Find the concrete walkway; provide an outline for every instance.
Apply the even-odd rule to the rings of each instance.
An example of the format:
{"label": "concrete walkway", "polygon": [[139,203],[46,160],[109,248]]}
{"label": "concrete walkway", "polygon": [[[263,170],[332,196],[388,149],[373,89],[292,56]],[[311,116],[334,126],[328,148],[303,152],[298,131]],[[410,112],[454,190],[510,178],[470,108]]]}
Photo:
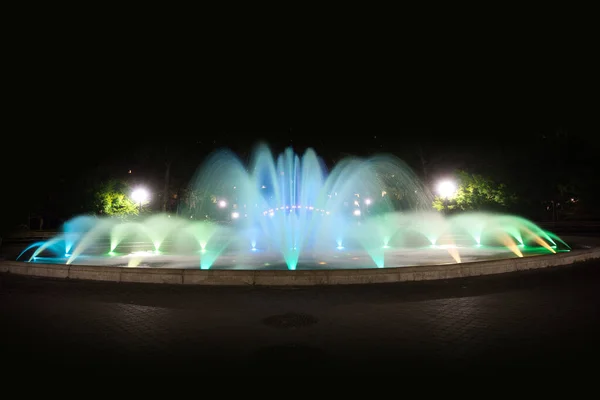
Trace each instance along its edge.
{"label": "concrete walkway", "polygon": [[[383,375],[440,373],[473,374],[503,373],[504,378],[521,372],[553,374],[587,372],[600,355],[600,264],[596,261],[571,266],[450,280],[370,285],[288,288],[182,286],[57,280],[0,274],[0,324],[1,352],[4,365],[26,365],[40,372],[63,374],[86,372],[95,374],[160,375],[243,374],[265,378],[274,375],[290,377],[300,374],[357,375]],[[9,368],[14,374],[23,374],[17,368]]]}

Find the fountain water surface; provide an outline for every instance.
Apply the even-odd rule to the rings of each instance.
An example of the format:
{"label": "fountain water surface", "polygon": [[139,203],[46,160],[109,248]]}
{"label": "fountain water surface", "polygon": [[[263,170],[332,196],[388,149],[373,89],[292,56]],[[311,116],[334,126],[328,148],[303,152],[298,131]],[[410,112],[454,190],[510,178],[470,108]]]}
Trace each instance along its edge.
{"label": "fountain water surface", "polygon": [[569,251],[569,246],[554,234],[521,217],[483,213],[466,213],[445,217],[431,209],[432,196],[407,165],[395,156],[381,154],[366,159],[346,157],[329,172],[312,148],[299,156],[290,147],[275,158],[266,144],[256,147],[250,164],[244,165],[234,153],[224,150],[213,153],[199,169],[190,186],[201,197],[193,215],[177,216],[157,214],[132,222],[89,216],[79,216],[65,223],[61,234],[45,242],[35,243],[23,251],[18,258],[33,262],[142,267],[225,269],[281,269],[378,268],[430,264],[441,264]]}

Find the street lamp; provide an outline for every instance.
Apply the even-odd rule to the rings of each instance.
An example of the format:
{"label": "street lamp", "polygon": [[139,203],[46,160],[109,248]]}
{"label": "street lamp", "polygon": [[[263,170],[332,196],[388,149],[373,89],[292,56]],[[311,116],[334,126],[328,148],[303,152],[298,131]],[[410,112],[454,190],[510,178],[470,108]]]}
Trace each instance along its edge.
{"label": "street lamp", "polygon": [[448,209],[448,200],[456,195],[457,187],[456,183],[450,180],[443,180],[438,183],[437,187],[437,191],[439,195],[443,200],[443,205],[444,209]]}
{"label": "street lamp", "polygon": [[457,188],[457,187],[456,183],[450,180],[443,180],[438,183],[437,187],[437,191],[440,196],[441,197],[447,199],[452,197],[456,194]]}
{"label": "street lamp", "polygon": [[145,188],[138,188],[133,191],[131,196],[134,201],[134,202],[139,203],[139,211],[141,214],[142,208],[142,203],[146,201],[149,197],[149,193],[148,192]]}

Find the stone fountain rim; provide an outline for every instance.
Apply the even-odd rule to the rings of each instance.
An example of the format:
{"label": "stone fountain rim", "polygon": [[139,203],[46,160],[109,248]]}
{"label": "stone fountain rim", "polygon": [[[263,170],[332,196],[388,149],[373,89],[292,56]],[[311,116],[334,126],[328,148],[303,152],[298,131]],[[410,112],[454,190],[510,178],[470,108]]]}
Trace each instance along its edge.
{"label": "stone fountain rim", "polygon": [[504,273],[549,267],[568,266],[574,263],[600,258],[600,247],[595,247],[562,253],[461,263],[366,269],[304,270],[239,270],[161,269],[141,267],[122,267],[106,266],[47,264],[5,260],[0,261],[0,272],[31,276],[65,279],[123,282],[198,285],[245,286],[257,285],[262,286],[296,286],[387,283],[447,279]]}

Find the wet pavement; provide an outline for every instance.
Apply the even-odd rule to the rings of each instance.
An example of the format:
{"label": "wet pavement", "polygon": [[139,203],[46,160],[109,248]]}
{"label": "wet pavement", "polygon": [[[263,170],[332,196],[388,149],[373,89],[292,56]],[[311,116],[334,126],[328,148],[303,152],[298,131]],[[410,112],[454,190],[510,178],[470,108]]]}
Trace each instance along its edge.
{"label": "wet pavement", "polygon": [[36,370],[60,373],[83,372],[106,374],[239,374],[261,376],[311,374],[345,375],[352,374],[380,375],[437,373],[484,374],[500,371],[509,374],[526,371],[552,373],[588,372],[600,354],[600,261],[569,266],[489,276],[441,281],[349,286],[287,288],[178,286],[58,280],[0,274],[0,295],[1,351],[3,363],[35,366]]}

